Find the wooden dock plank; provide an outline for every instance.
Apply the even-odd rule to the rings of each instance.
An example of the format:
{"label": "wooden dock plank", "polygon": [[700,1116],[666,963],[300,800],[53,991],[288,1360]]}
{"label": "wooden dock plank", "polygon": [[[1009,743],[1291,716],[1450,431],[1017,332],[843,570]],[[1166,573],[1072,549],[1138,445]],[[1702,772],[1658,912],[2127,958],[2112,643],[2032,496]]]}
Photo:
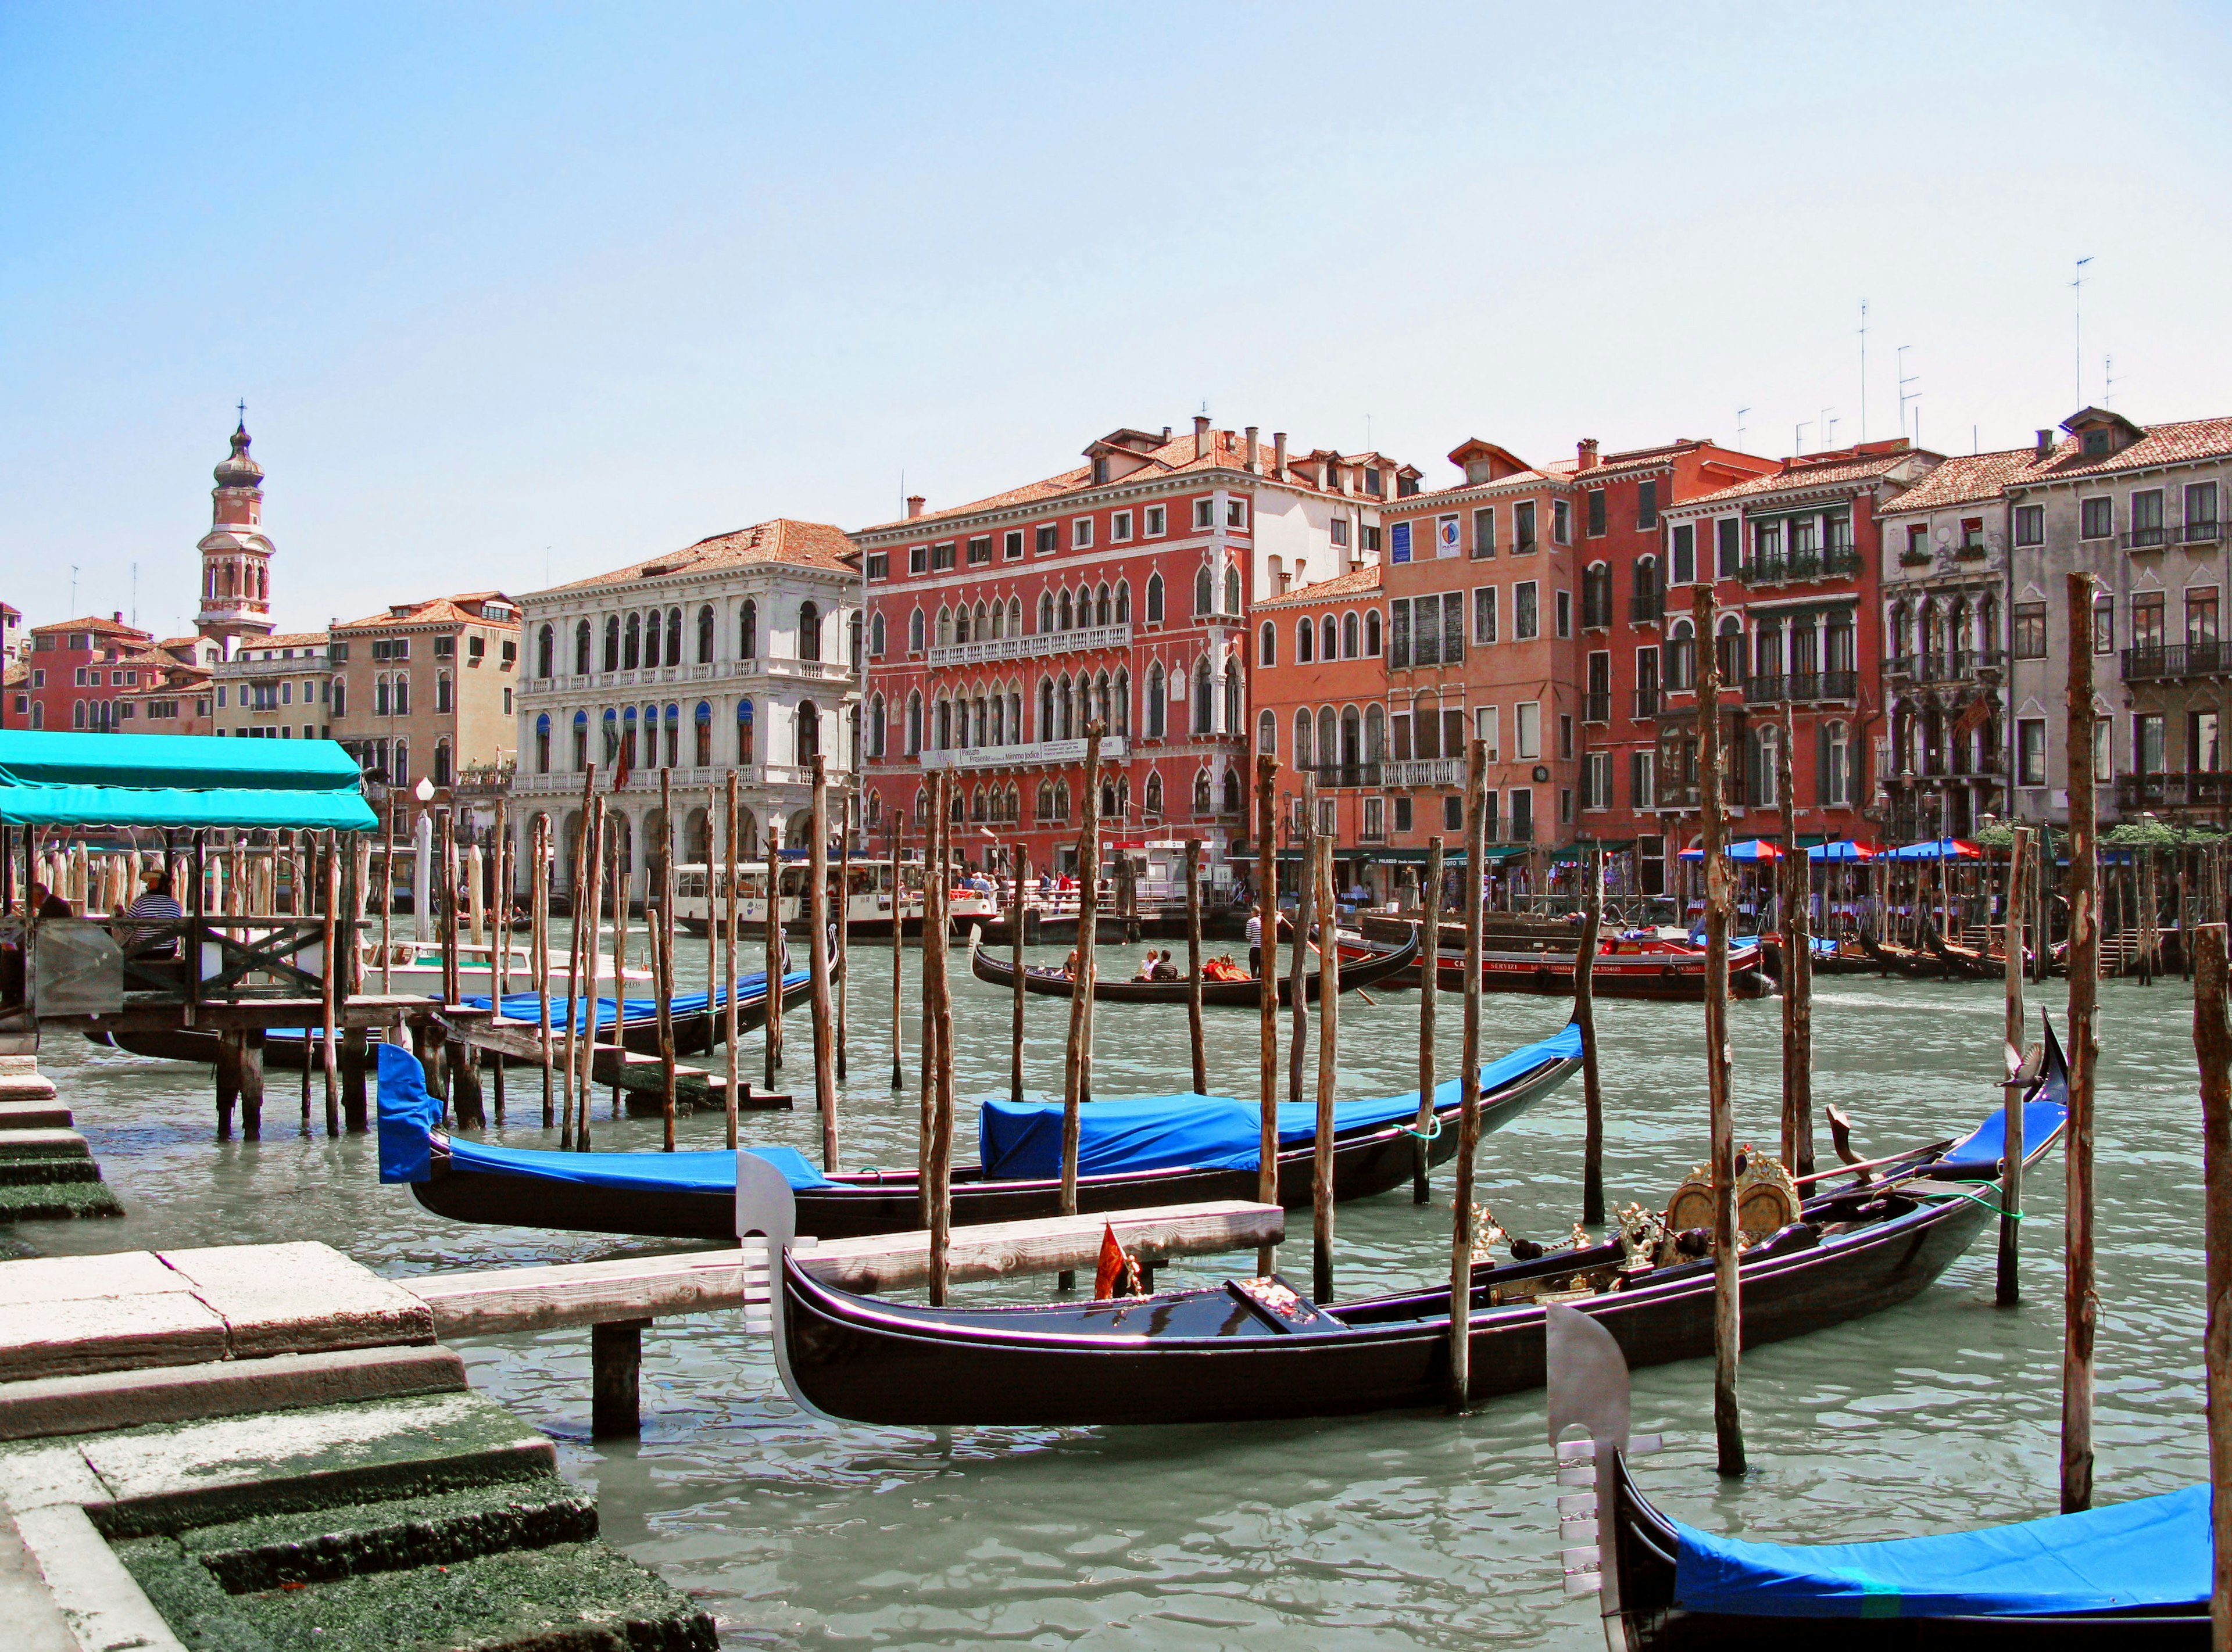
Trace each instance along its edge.
{"label": "wooden dock plank", "polygon": [[[398,1281],[429,1304],[441,1337],[492,1334],[732,1309],[749,1300],[743,1251],[730,1248],[595,1262],[418,1276]],[[1090,1268],[1096,1262],[1105,1225],[1146,1265],[1176,1257],[1253,1249],[1281,1240],[1286,1215],[1279,1207],[1241,1201],[1219,1201],[1157,1208],[976,1225],[953,1230],[950,1278],[959,1282]],[[828,1241],[799,1255],[814,1276],[844,1289],[872,1292],[920,1286],[928,1277],[928,1233],[916,1232]]]}

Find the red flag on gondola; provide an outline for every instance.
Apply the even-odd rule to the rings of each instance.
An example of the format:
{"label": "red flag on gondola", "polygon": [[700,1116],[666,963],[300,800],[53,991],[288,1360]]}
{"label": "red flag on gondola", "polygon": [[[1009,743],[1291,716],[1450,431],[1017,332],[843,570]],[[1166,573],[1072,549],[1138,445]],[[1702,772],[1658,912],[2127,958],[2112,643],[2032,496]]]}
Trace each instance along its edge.
{"label": "red flag on gondola", "polygon": [[1105,1225],[1095,1277],[1095,1300],[1109,1299],[1120,1293],[1127,1296],[1139,1294],[1139,1275],[1137,1261],[1122,1247],[1111,1226]]}

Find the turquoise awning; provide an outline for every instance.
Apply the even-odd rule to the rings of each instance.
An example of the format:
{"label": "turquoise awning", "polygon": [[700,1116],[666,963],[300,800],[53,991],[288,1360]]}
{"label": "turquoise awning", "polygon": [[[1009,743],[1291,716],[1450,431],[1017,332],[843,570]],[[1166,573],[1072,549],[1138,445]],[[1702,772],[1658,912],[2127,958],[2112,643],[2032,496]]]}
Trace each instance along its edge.
{"label": "turquoise awning", "polygon": [[209,736],[116,735],[0,730],[0,822],[55,826],[212,827],[372,831],[378,819],[361,794],[360,766],[336,742],[233,739]]}

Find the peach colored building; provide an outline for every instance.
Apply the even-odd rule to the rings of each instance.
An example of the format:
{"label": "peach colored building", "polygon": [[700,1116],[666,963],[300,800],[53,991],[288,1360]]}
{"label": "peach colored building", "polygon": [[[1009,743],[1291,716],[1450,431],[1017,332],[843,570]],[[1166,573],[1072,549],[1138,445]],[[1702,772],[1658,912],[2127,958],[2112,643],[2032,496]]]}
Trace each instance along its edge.
{"label": "peach colored building", "polygon": [[1318,787],[1317,831],[1344,850],[1377,852],[1388,843],[1387,800],[1380,788],[1388,748],[1382,567],[1374,563],[1256,603],[1251,611],[1254,630],[1251,690],[1255,709],[1255,751],[1281,760],[1279,819],[1290,838],[1297,836],[1303,820],[1302,780],[1312,777]]}

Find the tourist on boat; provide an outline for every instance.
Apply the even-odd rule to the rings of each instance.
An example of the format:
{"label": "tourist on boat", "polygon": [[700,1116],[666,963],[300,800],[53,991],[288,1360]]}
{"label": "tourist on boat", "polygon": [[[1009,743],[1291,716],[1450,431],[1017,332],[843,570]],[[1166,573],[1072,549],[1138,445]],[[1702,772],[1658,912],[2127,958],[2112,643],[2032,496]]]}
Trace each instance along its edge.
{"label": "tourist on boat", "polygon": [[1080,969],[1080,955],[1078,949],[1073,949],[1068,955],[1065,962],[1062,973],[1066,978],[1074,981],[1078,978]]}
{"label": "tourist on boat", "polygon": [[1149,948],[1133,979],[1138,981],[1150,981],[1158,978],[1158,973],[1159,956],[1156,949]]}
{"label": "tourist on boat", "polygon": [[1260,911],[1251,910],[1246,923],[1246,938],[1249,953],[1249,974],[1250,979],[1259,979],[1262,974],[1262,920]]}
{"label": "tourist on boat", "polygon": [[31,908],[39,920],[74,917],[76,914],[68,899],[54,893],[43,884],[34,882],[29,886]]}
{"label": "tourist on boat", "polygon": [[[183,910],[172,893],[169,872],[159,867],[150,867],[142,875],[146,887],[127,909],[124,918],[175,922],[184,917]],[[175,958],[178,953],[178,936],[151,930],[122,930],[116,937],[129,956],[136,958],[158,959]]]}
{"label": "tourist on boat", "polygon": [[1175,964],[1172,954],[1169,949],[1164,949],[1160,955],[1160,961],[1154,969],[1153,977],[1156,981],[1176,981],[1184,978]]}

